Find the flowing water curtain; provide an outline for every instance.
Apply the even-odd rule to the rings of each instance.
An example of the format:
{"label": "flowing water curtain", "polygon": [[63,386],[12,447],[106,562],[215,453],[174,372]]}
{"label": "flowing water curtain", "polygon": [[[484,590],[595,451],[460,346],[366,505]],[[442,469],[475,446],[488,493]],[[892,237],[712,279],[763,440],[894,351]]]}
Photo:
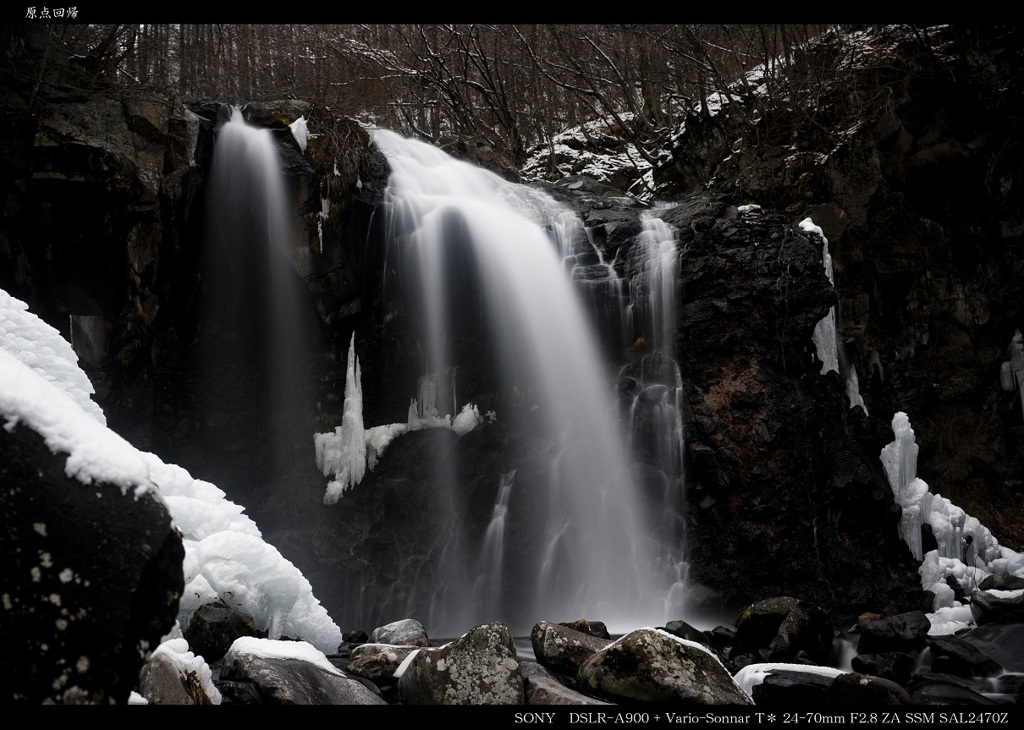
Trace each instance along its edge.
{"label": "flowing water curtain", "polygon": [[[221,115],[209,185],[209,209],[203,271],[209,339],[208,349],[212,354],[204,375],[203,389],[207,412],[227,413],[226,418],[239,418],[244,405],[256,404],[267,421],[269,473],[265,481],[267,487],[288,469],[292,457],[281,433],[291,431],[311,399],[304,365],[310,337],[304,283],[293,266],[294,244],[292,234],[295,221],[283,177],[278,149],[270,130],[249,125],[237,107]],[[253,379],[240,379],[223,368],[223,361],[244,361]],[[256,434],[262,430],[254,424],[251,429]]]}
{"label": "flowing water curtain", "polygon": [[[527,597],[519,602],[519,622],[529,627],[538,616],[578,616],[584,613],[623,623],[661,622],[671,615],[669,596],[677,577],[673,561],[665,557],[675,549],[660,543],[648,526],[663,506],[644,499],[635,480],[621,424],[615,420],[607,376],[592,331],[565,270],[563,245],[545,231],[567,227],[553,225],[563,211],[547,196],[451,158],[435,148],[377,130],[374,141],[389,159],[387,259],[422,315],[418,322],[428,373],[455,366],[447,339],[453,326],[451,298],[467,287],[480,297],[503,388],[525,399],[519,415],[537,422],[547,453],[546,473],[529,477],[544,490],[531,498],[521,471],[502,517],[509,535],[521,535],[522,544],[502,546],[517,555],[516,588]],[[470,595],[476,611],[494,600],[473,592],[487,580],[449,589],[450,603]],[[471,546],[462,539],[459,549],[474,552],[455,561],[474,574],[481,545]]]}

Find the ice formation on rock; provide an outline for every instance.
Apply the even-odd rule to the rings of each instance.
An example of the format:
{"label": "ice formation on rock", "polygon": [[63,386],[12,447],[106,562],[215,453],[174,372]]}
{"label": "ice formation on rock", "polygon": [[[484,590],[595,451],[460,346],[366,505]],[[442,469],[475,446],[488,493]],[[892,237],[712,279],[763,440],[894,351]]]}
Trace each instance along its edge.
{"label": "ice formation on rock", "polygon": [[103,425],[107,423],[102,410],[91,398],[95,391],[91,382],[78,365],[78,358],[71,346],[56,330],[29,312],[27,304],[0,290],[0,349],[5,350],[65,393],[91,417]]}
{"label": "ice formation on rock", "polygon": [[[896,500],[902,509],[900,534],[917,560],[922,560],[920,572],[923,587],[935,595],[934,610],[960,607],[946,579],[953,577],[968,596],[975,591],[978,584],[990,574],[1010,574],[1024,577],[1024,554],[1002,547],[986,527],[945,498],[929,491],[928,485],[916,475],[918,448],[915,435],[905,412],[897,412],[893,418],[892,426],[896,439],[882,450],[880,457]],[[923,553],[921,527],[927,523],[938,544],[938,549]]]}
{"label": "ice formation on rock", "polygon": [[[836,308],[834,305],[825,317],[816,324],[812,337],[816,350],[818,358],[822,362],[821,375],[831,371],[839,372],[837,331],[836,326]],[[828,242],[821,228],[814,224],[809,217],[799,223],[801,230],[818,234],[823,241],[822,252],[823,267],[830,282],[834,284],[832,261],[828,248]]]}
{"label": "ice formation on rock", "polygon": [[1002,388],[1007,391],[1016,391],[1021,403],[1022,411],[1024,413],[1024,337],[1019,329],[1017,329],[1008,346],[1008,361],[1003,362],[1000,375]]}
{"label": "ice formation on rock", "polygon": [[301,116],[291,124],[289,128],[296,142],[299,146],[301,151],[305,152],[307,146],[309,135],[307,122],[303,116]]}
{"label": "ice formation on rock", "polygon": [[[363,480],[367,470],[373,471],[390,443],[399,436],[408,432],[428,428],[448,428],[463,436],[484,421],[475,404],[467,403],[453,420],[450,414],[437,416],[438,377],[420,377],[417,398],[411,400],[407,423],[386,424],[366,429],[364,425],[360,363],[355,353],[355,335],[353,332],[348,355],[342,423],[332,432],[314,434],[315,464],[325,476],[335,476],[328,484],[323,504],[336,504],[346,491]],[[454,373],[446,371],[443,380],[454,400]]]}
{"label": "ice formation on rock", "polygon": [[336,428],[334,433],[316,434],[315,439],[316,465],[326,475],[334,473],[334,478],[328,485],[324,500],[324,504],[335,504],[347,489],[360,483],[365,475],[367,463],[366,432],[364,428],[360,363],[355,354],[355,336],[353,332],[348,353],[342,424]]}

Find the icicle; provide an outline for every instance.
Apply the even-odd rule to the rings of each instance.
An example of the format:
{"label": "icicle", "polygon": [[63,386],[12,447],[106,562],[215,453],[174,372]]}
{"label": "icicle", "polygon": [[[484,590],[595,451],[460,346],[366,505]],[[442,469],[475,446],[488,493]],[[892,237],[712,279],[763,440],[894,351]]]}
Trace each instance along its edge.
{"label": "icicle", "polygon": [[848,373],[846,383],[846,393],[849,400],[849,406],[851,409],[857,406],[861,407],[866,415],[868,415],[868,410],[859,391],[859,382],[856,368],[851,363]]}
{"label": "icicle", "polygon": [[[839,372],[836,321],[836,307],[832,306],[825,317],[816,324],[812,337],[816,350],[818,358],[822,363],[821,375],[831,371]],[[811,218],[805,218],[799,225],[802,230],[818,234],[822,239],[822,261],[829,282],[834,285],[832,262],[829,252],[827,239],[824,235],[822,229],[814,224]]]}
{"label": "icicle", "polygon": [[1016,390],[1021,402],[1022,411],[1024,411],[1024,337],[1019,329],[1017,329],[1008,347],[1009,360],[1002,363],[1000,376],[1002,388],[1007,391]]}
{"label": "icicle", "polygon": [[361,482],[365,474],[367,461],[366,436],[363,419],[363,414],[360,365],[355,354],[355,336],[353,332],[349,348],[342,425],[337,427],[334,434],[319,434],[315,435],[316,461],[317,465],[325,476],[334,473],[335,479],[329,483],[324,499],[325,504],[335,504],[346,490]]}

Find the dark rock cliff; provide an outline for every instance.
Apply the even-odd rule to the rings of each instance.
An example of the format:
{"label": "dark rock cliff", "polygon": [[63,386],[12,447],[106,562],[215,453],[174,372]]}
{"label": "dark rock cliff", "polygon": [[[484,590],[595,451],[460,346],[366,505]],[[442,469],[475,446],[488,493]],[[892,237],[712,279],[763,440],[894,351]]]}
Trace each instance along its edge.
{"label": "dark rock cliff", "polygon": [[1000,389],[999,370],[1014,332],[1024,325],[1022,301],[1024,211],[1019,132],[1024,121],[1024,90],[1020,73],[1024,43],[1019,27],[950,26],[935,28],[879,27],[831,37],[795,58],[794,70],[764,97],[739,99],[714,117],[692,117],[675,141],[674,160],[658,172],[667,189],[686,193],[710,187],[737,203],[756,203],[796,221],[810,215],[828,237],[839,301],[838,327],[844,350],[843,370],[854,365],[868,412],[885,417],[906,410],[919,437],[921,478],[992,528],[1004,544],[1019,549],[1024,542],[1020,516],[1024,494],[1024,429],[1019,394]]}

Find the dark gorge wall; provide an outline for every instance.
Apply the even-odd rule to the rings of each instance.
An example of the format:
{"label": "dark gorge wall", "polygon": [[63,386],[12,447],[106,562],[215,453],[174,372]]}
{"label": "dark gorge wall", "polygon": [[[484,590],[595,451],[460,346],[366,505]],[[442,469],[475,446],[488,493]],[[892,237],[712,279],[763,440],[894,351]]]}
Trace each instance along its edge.
{"label": "dark gorge wall", "polygon": [[745,99],[712,118],[692,118],[675,143],[674,160],[658,172],[665,186],[681,191],[699,190],[706,184],[737,203],[756,202],[795,221],[811,215],[829,239],[839,300],[838,327],[846,364],[855,366],[868,412],[884,419],[899,409],[908,412],[921,448],[919,474],[937,491],[989,525],[1004,545],[1018,549],[1024,544],[1021,519],[1024,430],[1019,393],[1001,389],[998,375],[1013,334],[1024,325],[1022,278],[1024,274],[1024,187],[1020,133],[1024,119],[1024,95],[1020,73],[1023,43],[1019,27],[950,26],[935,28],[877,27],[849,36],[835,36],[795,57],[794,69],[767,98]]}

